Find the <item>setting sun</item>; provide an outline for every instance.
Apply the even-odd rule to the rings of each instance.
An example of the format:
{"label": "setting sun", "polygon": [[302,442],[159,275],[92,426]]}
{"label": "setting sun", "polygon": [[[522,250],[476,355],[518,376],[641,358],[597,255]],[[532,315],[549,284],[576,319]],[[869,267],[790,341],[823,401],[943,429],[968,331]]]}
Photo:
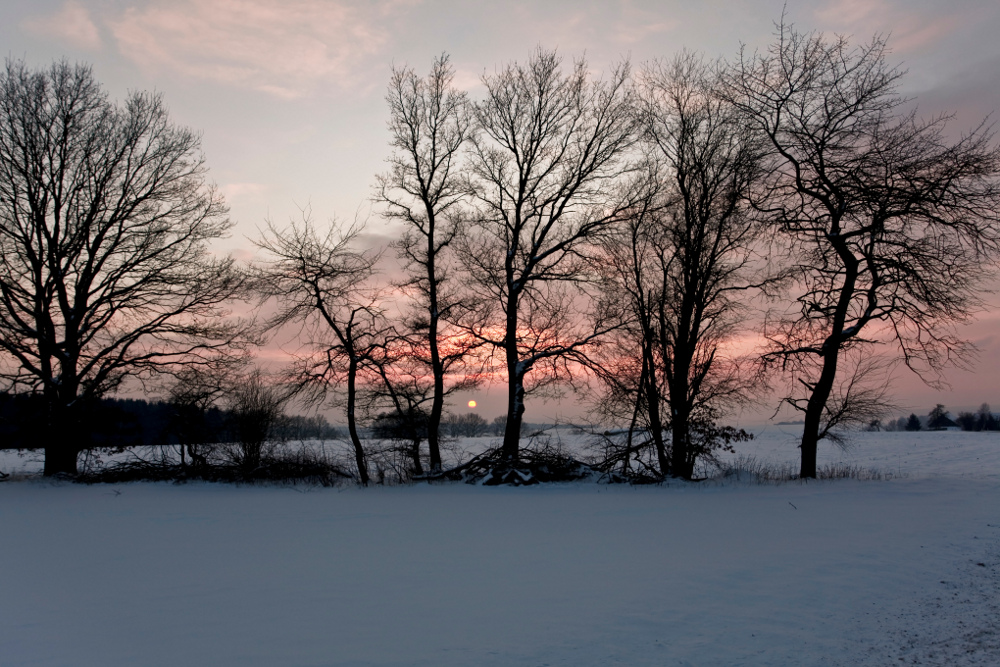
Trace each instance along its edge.
{"label": "setting sun", "polygon": [[468,403],[468,407],[470,408],[474,408],[477,406],[477,402],[474,400],[470,400]]}

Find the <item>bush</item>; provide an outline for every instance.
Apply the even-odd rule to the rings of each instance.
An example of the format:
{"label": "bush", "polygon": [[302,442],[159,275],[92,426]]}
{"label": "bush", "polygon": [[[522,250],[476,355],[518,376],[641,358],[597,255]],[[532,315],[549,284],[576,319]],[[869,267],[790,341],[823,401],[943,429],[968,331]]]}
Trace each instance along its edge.
{"label": "bush", "polygon": [[166,456],[154,456],[149,459],[134,458],[127,461],[115,462],[105,466],[98,461],[94,464],[85,466],[83,471],[75,480],[87,484],[104,483],[120,483],[142,481],[168,481],[179,483],[190,481],[203,481],[248,484],[263,483],[301,483],[325,486],[331,486],[342,480],[354,479],[353,475],[323,455],[307,447],[291,450],[273,447],[269,453],[263,455],[256,466],[251,469],[231,456],[213,457],[198,465],[184,465]]}

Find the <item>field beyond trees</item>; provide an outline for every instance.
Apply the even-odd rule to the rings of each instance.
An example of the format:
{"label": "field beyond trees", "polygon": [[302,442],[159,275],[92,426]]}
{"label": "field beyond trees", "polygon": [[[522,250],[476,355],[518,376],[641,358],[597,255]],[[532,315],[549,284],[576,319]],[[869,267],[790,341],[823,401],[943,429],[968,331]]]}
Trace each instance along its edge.
{"label": "field beyond trees", "polygon": [[[818,464],[879,470],[881,481],[836,480],[764,484],[745,474],[714,481],[639,487],[585,483],[488,488],[459,484],[329,488],[184,484],[85,485],[37,480],[0,483],[0,559],[6,570],[0,605],[0,654],[5,665],[666,665],[996,665],[1000,652],[1000,437],[993,433],[856,433],[851,451],[822,446]],[[795,435],[771,428],[749,443],[739,443],[732,458],[777,467],[796,464]],[[10,451],[0,467],[10,472]]]}

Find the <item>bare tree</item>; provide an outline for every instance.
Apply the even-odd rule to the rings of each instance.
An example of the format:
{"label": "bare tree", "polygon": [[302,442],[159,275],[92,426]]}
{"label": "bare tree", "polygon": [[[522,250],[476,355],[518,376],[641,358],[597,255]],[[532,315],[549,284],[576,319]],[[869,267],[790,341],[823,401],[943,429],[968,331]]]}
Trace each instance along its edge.
{"label": "bare tree", "polygon": [[1000,424],[992,412],[989,403],[982,403],[977,413],[977,430],[994,431],[1000,429]]}
{"label": "bare tree", "polygon": [[171,408],[168,431],[177,438],[182,466],[186,466],[188,457],[195,466],[204,466],[207,462],[207,455],[220,436],[221,423],[214,429],[209,425],[208,413],[224,395],[228,386],[233,384],[230,378],[235,369],[230,366],[212,369],[190,368],[177,374],[167,392],[167,400]]}
{"label": "bare tree", "polygon": [[508,405],[502,455],[506,461],[516,461],[529,378],[536,388],[567,374],[569,362],[609,329],[609,320],[601,316],[588,322],[581,316],[588,297],[577,289],[596,273],[586,257],[588,247],[632,205],[635,196],[623,186],[623,179],[631,170],[628,153],[636,142],[627,64],[616,68],[607,81],[591,81],[584,60],[576,61],[569,73],[563,73],[558,55],[539,49],[525,64],[514,63],[491,75],[484,75],[485,97],[474,109],[478,133],[471,139],[469,185],[475,213],[461,248],[464,263],[476,285],[479,302],[466,320],[471,334],[501,354],[508,381]]}
{"label": "bare tree", "polygon": [[[758,273],[753,252],[761,229],[748,213],[749,188],[760,173],[760,140],[730,105],[715,96],[712,70],[693,54],[683,54],[669,62],[657,62],[645,67],[640,76],[638,108],[646,151],[657,173],[658,192],[631,212],[630,218],[605,243],[612,297],[629,303],[629,324],[618,333],[618,359],[601,374],[622,407],[630,410],[630,436],[639,420],[656,453],[659,474],[691,479],[696,459],[722,443],[711,438],[727,433],[716,427],[715,420],[728,409],[746,400],[752,383],[734,354],[723,351],[744,321],[747,310],[743,305]],[[663,435],[668,428],[671,435],[669,449]],[[623,373],[622,362],[634,370]]]}
{"label": "bare tree", "polygon": [[817,444],[843,352],[894,341],[908,366],[930,382],[945,364],[962,359],[968,348],[953,329],[979,307],[982,281],[993,273],[998,250],[998,192],[996,182],[1000,158],[989,131],[981,127],[953,142],[945,137],[946,116],[924,121],[902,111],[905,100],[895,92],[903,72],[886,65],[886,40],[879,36],[856,48],[845,38],[801,33],[782,23],[775,42],[765,53],[743,54],[728,76],[726,95],[770,142],[772,160],[755,206],[790,249],[787,263],[798,272],[794,309],[770,318],[765,335],[774,346],[767,358],[791,372],[806,392],[788,397],[787,402],[804,412],[800,475],[815,478]]}
{"label": "bare tree", "polygon": [[[665,267],[670,258],[662,255],[667,250],[661,192],[654,190],[647,199],[630,212],[626,220],[605,237],[603,244],[604,255],[602,264],[604,301],[624,304],[622,324],[609,337],[608,343],[591,356],[593,369],[602,386],[596,408],[600,422],[620,423],[623,416],[628,416],[627,434],[623,446],[615,453],[626,469],[630,468],[631,457],[651,445],[655,455],[654,476],[662,478],[670,471],[670,454],[664,434],[669,424],[669,411],[664,415],[667,392],[662,381],[661,362],[669,362],[669,357],[663,356],[656,324],[658,311],[657,302],[664,297],[666,287],[656,267]],[[644,434],[648,436],[636,442],[635,438]]]}
{"label": "bare tree", "polygon": [[352,248],[362,228],[358,224],[344,230],[333,224],[325,235],[320,234],[305,215],[303,221],[280,230],[269,224],[256,245],[270,255],[260,270],[259,288],[263,296],[276,299],[278,313],[269,320],[271,328],[297,321],[303,325],[300,342],[306,353],[298,359],[296,373],[305,387],[312,387],[319,397],[342,381],[346,384],[346,418],[360,481],[365,486],[370,480],[365,452],[358,430],[359,391],[372,367],[372,357],[384,348],[384,338],[390,329],[377,306],[378,294],[369,283],[378,254]]}
{"label": "bare tree", "polygon": [[248,374],[233,378],[237,381],[227,389],[226,403],[228,404],[230,428],[236,445],[236,462],[249,473],[259,467],[265,454],[265,444],[274,434],[275,429],[284,415],[285,407],[297,392],[295,386],[275,382],[259,369],[255,369]]}
{"label": "bare tree", "polygon": [[[376,436],[385,439],[407,442],[406,453],[412,464],[410,472],[415,475],[423,475],[424,471],[421,459],[420,444],[425,438],[429,439],[430,417],[425,405],[433,402],[436,384],[426,382],[426,359],[420,350],[414,350],[414,340],[407,336],[387,331],[383,341],[371,356],[371,365],[379,380],[371,385],[366,393],[367,413],[372,414],[377,413],[374,424]],[[440,455],[435,469],[440,470]],[[436,466],[431,462],[432,473]]]}
{"label": "bare tree", "polygon": [[653,155],[665,167],[668,183],[662,230],[652,238],[654,285],[647,295],[655,330],[659,368],[652,364],[648,376],[654,386],[658,375],[664,384],[671,432],[671,475],[691,479],[698,453],[708,454],[713,444],[707,436],[715,431],[715,417],[747,399],[751,382],[733,354],[722,350],[744,323],[747,310],[743,305],[756,278],[754,255],[761,228],[748,213],[747,194],[760,173],[760,136],[740,119],[734,108],[715,95],[716,81],[709,67],[693,54],[682,54],[669,63],[659,63],[644,69],[641,104],[645,140]]}
{"label": "bare tree", "polygon": [[447,253],[461,222],[460,207],[464,192],[459,162],[461,150],[470,134],[470,122],[466,94],[451,87],[455,74],[446,54],[435,59],[427,78],[419,78],[412,69],[393,69],[386,100],[389,105],[389,124],[394,152],[389,160],[390,171],[378,178],[378,200],[387,206],[387,216],[405,223],[404,237],[395,244],[410,273],[410,278],[404,286],[416,291],[422,313],[414,322],[414,334],[423,344],[415,348],[429,369],[433,385],[427,423],[427,442],[432,472],[441,470],[441,452],[438,433],[446,396],[467,384],[464,376],[446,386],[446,379],[461,367],[468,351],[454,331],[445,324],[454,316],[456,290],[449,287],[450,277]]}
{"label": "bare tree", "polygon": [[135,92],[122,105],[110,102],[88,67],[59,61],[46,71],[32,71],[22,62],[8,61],[0,76],[0,348],[6,355],[0,374],[15,389],[25,388],[45,396],[46,417],[39,441],[45,452],[45,474],[76,473],[77,452],[84,446],[77,426],[83,406],[117,387],[129,376],[144,377],[190,365],[206,365],[234,350],[248,328],[226,322],[224,306],[246,286],[244,277],[230,258],[214,259],[207,246],[230,229],[223,201],[205,181],[206,171],[197,134],[172,125],[159,95]]}

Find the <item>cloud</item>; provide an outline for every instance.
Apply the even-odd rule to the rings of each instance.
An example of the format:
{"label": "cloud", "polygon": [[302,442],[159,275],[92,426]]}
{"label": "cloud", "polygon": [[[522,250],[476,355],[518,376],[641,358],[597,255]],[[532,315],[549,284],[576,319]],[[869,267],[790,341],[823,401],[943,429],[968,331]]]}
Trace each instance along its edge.
{"label": "cloud", "polygon": [[619,0],[612,2],[597,0],[581,1],[569,3],[518,2],[510,11],[516,17],[513,23],[521,33],[528,31],[533,35],[542,36],[540,43],[547,48],[557,47],[561,53],[577,53],[604,48],[612,52],[652,42],[666,33],[676,29],[681,22],[672,18],[665,18],[663,6],[630,0]]}
{"label": "cloud", "polygon": [[270,191],[271,186],[262,183],[246,182],[234,182],[232,183],[226,183],[218,186],[219,190],[227,200],[240,197],[261,197]]}
{"label": "cloud", "polygon": [[328,86],[347,88],[366,83],[365,59],[380,50],[387,41],[387,33],[378,27],[411,3],[386,1],[362,5],[349,1],[293,0],[279,3],[268,0],[158,0],[141,7],[131,7],[109,22],[121,52],[142,67],[259,91],[285,98],[296,98]]}
{"label": "cloud", "polygon": [[825,22],[846,25],[856,25],[869,18],[874,14],[884,14],[888,8],[884,1],[876,0],[832,0],[823,7],[816,10],[816,16]]}
{"label": "cloud", "polygon": [[902,54],[918,52],[935,46],[943,41],[958,28],[961,22],[952,13],[939,11],[935,13],[914,9],[912,5],[888,0],[830,0],[815,11],[815,17],[840,32],[853,32],[859,40],[865,40],[874,32],[885,32],[891,34],[890,46],[894,52]]}
{"label": "cloud", "polygon": [[612,33],[613,39],[617,43],[630,46],[673,30],[678,27],[679,23],[676,19],[663,20],[664,12],[660,9],[650,10],[639,7],[631,0],[622,0],[618,9],[619,17]]}
{"label": "cloud", "polygon": [[100,34],[87,9],[78,0],[68,0],[59,11],[52,15],[31,17],[21,22],[21,27],[28,32],[40,36],[58,39],[78,48],[91,51],[101,50],[102,44]]}
{"label": "cloud", "polygon": [[947,78],[936,78],[929,81],[926,88],[905,91],[915,98],[915,103],[921,116],[925,118],[940,114],[955,115],[954,120],[948,124],[949,137],[953,140],[958,140],[961,134],[976,126],[988,117],[990,121],[995,121],[997,112],[1000,108],[1000,56],[989,59],[967,62],[949,73]]}

